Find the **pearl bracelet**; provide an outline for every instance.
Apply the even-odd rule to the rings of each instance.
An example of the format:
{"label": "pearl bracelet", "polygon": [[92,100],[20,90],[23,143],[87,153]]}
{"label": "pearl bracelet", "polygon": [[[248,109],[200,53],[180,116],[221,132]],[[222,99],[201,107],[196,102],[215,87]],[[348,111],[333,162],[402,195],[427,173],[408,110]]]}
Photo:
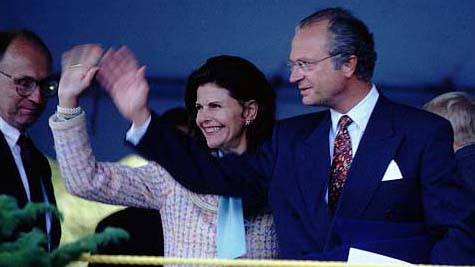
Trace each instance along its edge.
{"label": "pearl bracelet", "polygon": [[65,108],[58,105],[57,108],[57,112],[62,114],[65,115],[76,115],[80,114],[82,110],[80,106],[78,106],[74,108]]}
{"label": "pearl bracelet", "polygon": [[73,108],[68,108],[60,107],[58,104],[57,109],[57,118],[61,120],[68,120],[76,117],[82,113],[82,110],[80,106]]}

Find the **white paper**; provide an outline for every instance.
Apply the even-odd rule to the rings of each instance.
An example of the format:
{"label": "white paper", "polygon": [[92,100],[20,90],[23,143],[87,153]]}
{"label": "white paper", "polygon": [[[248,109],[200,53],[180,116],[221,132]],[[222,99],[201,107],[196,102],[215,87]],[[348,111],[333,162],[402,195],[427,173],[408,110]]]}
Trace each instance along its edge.
{"label": "white paper", "polygon": [[398,265],[411,266],[416,266],[407,262],[386,256],[379,254],[359,249],[354,248],[350,248],[349,252],[348,261],[347,260],[348,265],[354,264],[358,264],[360,266],[363,264],[385,264],[394,266]]}

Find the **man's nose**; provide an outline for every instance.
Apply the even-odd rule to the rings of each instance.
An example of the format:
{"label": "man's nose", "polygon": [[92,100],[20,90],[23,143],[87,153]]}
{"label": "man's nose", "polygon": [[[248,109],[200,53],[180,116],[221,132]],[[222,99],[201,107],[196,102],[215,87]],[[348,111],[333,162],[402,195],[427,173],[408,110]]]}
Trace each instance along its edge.
{"label": "man's nose", "polygon": [[302,79],[303,77],[302,71],[297,67],[292,67],[291,72],[290,70],[289,82],[294,83],[295,83]]}
{"label": "man's nose", "polygon": [[40,86],[37,84],[34,89],[32,93],[28,96],[28,99],[36,103],[40,104],[44,102],[44,97],[41,92]]}

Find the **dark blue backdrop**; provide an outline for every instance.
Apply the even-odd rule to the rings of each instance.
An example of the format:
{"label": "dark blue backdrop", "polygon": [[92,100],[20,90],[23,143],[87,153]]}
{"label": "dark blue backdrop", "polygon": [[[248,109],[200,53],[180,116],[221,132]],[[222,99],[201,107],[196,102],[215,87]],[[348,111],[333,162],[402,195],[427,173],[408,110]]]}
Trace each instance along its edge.
{"label": "dark blue backdrop", "polygon": [[[330,6],[342,6],[348,8],[367,23],[374,34],[378,55],[378,60],[374,80],[391,99],[418,106],[444,90],[465,90],[472,94],[475,86],[475,0],[384,0],[338,1],[322,0],[317,1],[299,0],[139,0],[65,0],[61,1],[45,0],[0,0],[0,29],[13,28],[30,28],[42,36],[52,51],[55,62],[55,73],[59,72],[60,54],[73,45],[88,42],[102,43],[104,47],[127,45],[137,54],[141,62],[147,66],[147,76],[153,80],[152,105],[159,112],[182,104],[183,79],[209,56],[220,54],[232,54],[244,57],[252,61],[274,81],[278,89],[278,116],[283,117],[315,110],[301,105],[297,91],[285,82],[288,74],[285,68],[291,39],[296,23],[317,9]],[[99,159],[115,160],[130,152],[123,147],[123,134],[128,126],[105,96],[90,94],[83,101],[95,129],[92,141]],[[52,99],[44,116],[33,128],[33,136],[41,149],[52,155],[52,142],[46,118],[53,112],[56,100]]]}

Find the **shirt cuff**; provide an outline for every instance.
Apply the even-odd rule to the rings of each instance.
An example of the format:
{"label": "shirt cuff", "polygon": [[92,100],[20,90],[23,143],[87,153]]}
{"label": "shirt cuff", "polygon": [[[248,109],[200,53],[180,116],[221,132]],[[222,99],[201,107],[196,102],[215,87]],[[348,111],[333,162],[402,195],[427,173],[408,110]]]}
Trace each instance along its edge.
{"label": "shirt cuff", "polygon": [[150,124],[151,120],[151,116],[150,115],[142,126],[138,127],[134,124],[130,127],[126,134],[126,140],[135,146],[137,145],[145,134]]}

